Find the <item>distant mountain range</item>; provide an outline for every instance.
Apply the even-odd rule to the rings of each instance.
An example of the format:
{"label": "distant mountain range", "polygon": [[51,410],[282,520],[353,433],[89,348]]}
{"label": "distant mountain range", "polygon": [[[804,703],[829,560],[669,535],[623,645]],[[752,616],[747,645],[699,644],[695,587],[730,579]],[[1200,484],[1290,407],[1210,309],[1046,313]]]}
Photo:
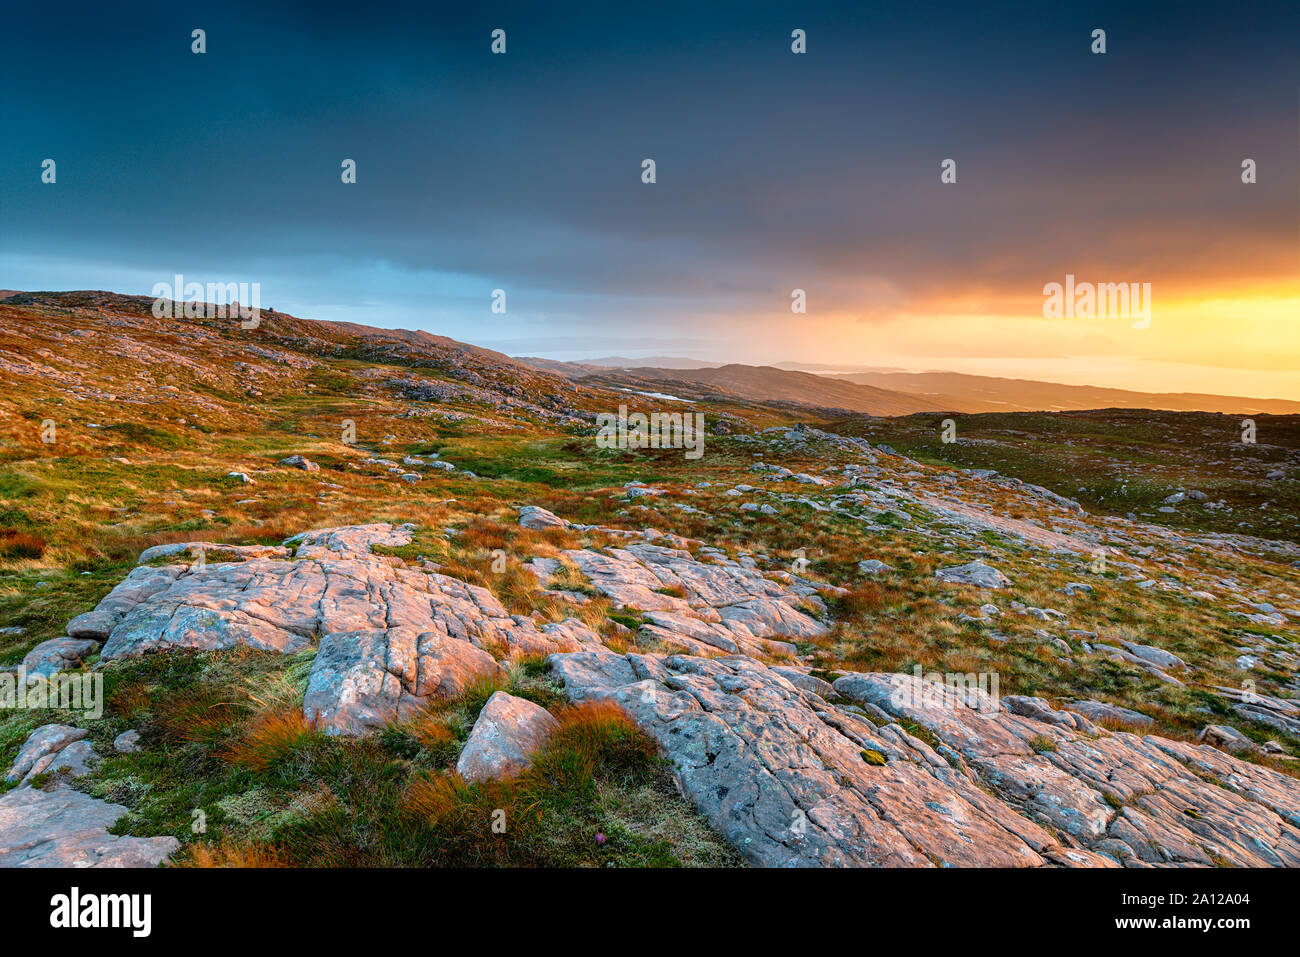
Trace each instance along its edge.
{"label": "distant mountain range", "polygon": [[960,413],[1085,410],[1111,408],[1128,408],[1254,414],[1300,414],[1300,402],[1194,393],[1156,393],[946,372],[861,371],[817,374],[789,368],[738,364],[712,365],[674,358],[675,366],[653,366],[642,360],[615,358],[577,363],[531,358],[519,359],[535,367],[592,385],[679,394],[684,398],[727,397],[750,401],[780,401],[882,416],[906,415],[918,412],[955,412]]}

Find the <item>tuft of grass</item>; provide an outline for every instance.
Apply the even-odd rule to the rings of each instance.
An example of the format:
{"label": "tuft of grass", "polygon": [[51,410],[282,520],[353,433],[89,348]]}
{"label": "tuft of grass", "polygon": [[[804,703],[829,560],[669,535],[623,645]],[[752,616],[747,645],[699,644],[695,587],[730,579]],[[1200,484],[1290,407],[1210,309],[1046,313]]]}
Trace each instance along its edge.
{"label": "tuft of grass", "polygon": [[159,701],[155,708],[156,719],[164,734],[175,741],[208,745],[221,744],[228,738],[248,709],[247,703],[233,699],[230,688],[201,683],[195,688],[177,689]]}
{"label": "tuft of grass", "polygon": [[225,757],[231,764],[257,772],[265,772],[297,750],[305,747],[322,734],[315,723],[307,720],[298,705],[292,705],[261,714],[244,729],[240,738],[226,748]]}
{"label": "tuft of grass", "polygon": [[842,594],[833,594],[826,597],[827,605],[835,619],[858,621],[880,612],[886,603],[886,598],[881,587],[873,582],[858,584]]}
{"label": "tuft of grass", "polygon": [[232,841],[225,840],[217,842],[191,845],[177,862],[179,866],[198,868],[279,868],[293,866],[287,854],[274,845],[251,843],[239,843]]}
{"label": "tuft of grass", "polygon": [[0,559],[39,559],[44,555],[47,545],[46,540],[39,535],[12,528],[2,528],[0,532]]}

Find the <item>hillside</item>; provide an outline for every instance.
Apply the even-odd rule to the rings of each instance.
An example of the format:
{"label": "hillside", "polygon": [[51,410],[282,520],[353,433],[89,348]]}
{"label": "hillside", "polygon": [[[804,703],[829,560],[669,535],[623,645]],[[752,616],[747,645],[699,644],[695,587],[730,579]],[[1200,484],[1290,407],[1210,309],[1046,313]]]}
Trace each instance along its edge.
{"label": "hillside", "polygon": [[[801,373],[762,399],[740,394],[777,380],[747,367],[565,378],[447,338],[264,313],[256,330],[223,319],[153,319],[147,298],[85,293],[18,293],[0,304],[0,670],[11,688],[71,678],[103,681],[102,715],[57,701],[0,711],[0,865],[365,866],[874,866],[1093,867],[1300,866],[1300,549],[1294,527],[1300,433],[1295,416],[1260,417],[1258,444],[1235,443],[1227,416],[1140,412],[961,416],[955,444],[935,439],[942,416],[911,410],[908,394],[828,381],[894,410],[890,419],[808,404]],[[624,449],[597,442],[596,416],[619,408],[705,417],[699,458],[682,443]]]}

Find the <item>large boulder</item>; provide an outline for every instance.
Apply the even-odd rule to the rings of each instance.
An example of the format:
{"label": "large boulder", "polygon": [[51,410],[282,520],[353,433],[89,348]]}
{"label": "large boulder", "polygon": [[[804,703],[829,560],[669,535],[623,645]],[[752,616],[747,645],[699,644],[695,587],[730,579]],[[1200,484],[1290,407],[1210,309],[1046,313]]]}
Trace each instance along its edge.
{"label": "large boulder", "polygon": [[479,715],[457,763],[457,772],[468,781],[476,782],[514,775],[529,765],[534,754],[543,747],[558,727],[556,720],[543,708],[527,700],[498,691],[488,701]]}
{"label": "large boulder", "polygon": [[399,547],[411,542],[414,526],[378,523],[319,530],[295,536],[275,551],[232,561],[136,568],[94,611],[78,620],[85,631],[105,637],[103,660],[177,648],[209,650],[239,646],[291,653],[319,645],[303,710],[333,733],[356,733],[375,728],[434,697],[460,694],[473,679],[499,674],[498,659],[601,647],[601,637],[576,619],[540,625],[531,618],[511,615],[489,590],[445,575],[407,567],[401,560],[373,553],[375,546]]}
{"label": "large boulder", "polygon": [[1230,726],[1212,724],[1204,727],[1198,736],[1197,740],[1221,749],[1235,753],[1248,754],[1258,753],[1262,750],[1260,745]]}
{"label": "large boulder", "polygon": [[322,637],[304,695],[304,715],[332,733],[352,733],[379,728],[398,718],[414,713],[431,698],[459,696],[476,680],[500,677],[501,669],[494,657],[471,643],[436,632],[421,632],[412,626],[332,632]]}
{"label": "large boulder", "polygon": [[1127,640],[1122,640],[1120,644],[1133,655],[1163,670],[1174,668],[1187,668],[1186,664],[1179,656],[1158,647],[1138,644]]}

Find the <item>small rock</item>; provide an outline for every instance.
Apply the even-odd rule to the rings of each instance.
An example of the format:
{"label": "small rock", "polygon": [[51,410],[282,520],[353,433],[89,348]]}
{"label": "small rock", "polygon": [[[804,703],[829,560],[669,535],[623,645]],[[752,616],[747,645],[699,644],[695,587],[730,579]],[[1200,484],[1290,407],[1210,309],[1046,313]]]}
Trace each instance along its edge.
{"label": "small rock", "polygon": [[34,730],[20,749],[14,764],[6,775],[6,780],[15,781],[23,779],[41,759],[56,753],[70,744],[87,736],[88,730],[57,724],[47,724]]}
{"label": "small rock", "polygon": [[1198,735],[1197,740],[1221,749],[1236,753],[1254,753],[1260,751],[1260,746],[1237,730],[1229,726],[1219,725],[1207,725]]}
{"label": "small rock", "polygon": [[532,505],[520,507],[519,512],[519,525],[525,528],[534,529],[567,528],[569,523],[543,508]]}
{"label": "small rock", "polygon": [[310,472],[319,471],[319,465],[311,461],[300,454],[294,454],[280,461],[280,464]]}
{"label": "small rock", "polygon": [[98,650],[100,643],[94,639],[65,637],[50,640],[40,643],[25,656],[22,663],[29,680],[39,677],[48,678],[56,672],[78,668],[86,657]]}
{"label": "small rock", "polygon": [[983,588],[997,589],[1008,586],[1012,583],[1003,573],[978,561],[964,565],[940,569],[934,574],[942,581],[951,583],[972,585]]}
{"label": "small rock", "polygon": [[891,571],[894,569],[883,561],[876,559],[870,559],[857,562],[857,567],[862,573],[870,575],[876,575]]}
{"label": "small rock", "polygon": [[498,691],[488,701],[480,713],[457,763],[456,770],[466,781],[475,782],[515,775],[530,764],[534,754],[543,747],[559,723],[544,709],[529,701]]}

